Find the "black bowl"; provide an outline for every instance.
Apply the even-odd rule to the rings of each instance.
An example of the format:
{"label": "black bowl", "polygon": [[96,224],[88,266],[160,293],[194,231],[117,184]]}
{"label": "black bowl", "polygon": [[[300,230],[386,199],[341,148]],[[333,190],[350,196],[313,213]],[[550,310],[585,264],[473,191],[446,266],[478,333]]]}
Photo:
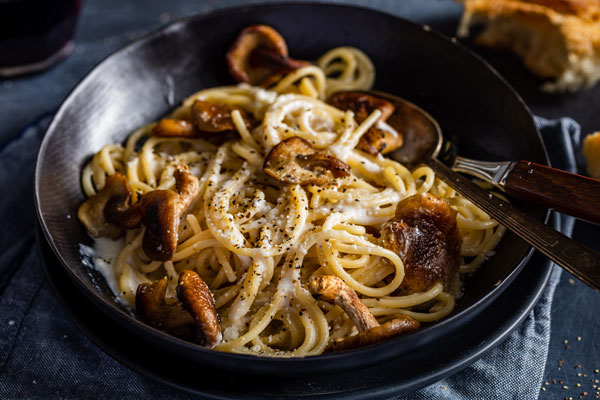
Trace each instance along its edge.
{"label": "black bowl", "polygon": [[[36,229],[36,241],[41,258],[41,264],[49,284],[59,303],[76,324],[92,341],[113,358],[133,370],[176,388],[198,395],[203,399],[291,399],[308,398],[350,400],[391,399],[403,394],[411,393],[461,370],[501,343],[526,319],[543,293],[554,267],[552,262],[539,253],[535,253],[513,282],[486,310],[469,321],[469,329],[456,329],[437,339],[434,346],[423,347],[414,352],[405,354],[401,357],[360,369],[322,374],[262,377],[216,370],[188,359],[179,358],[168,352],[155,348],[148,350],[151,345],[138,336],[123,330],[106,315],[88,312],[95,307],[73,284],[47,244],[40,229]],[[560,229],[560,224],[556,218],[552,218],[554,229]]]}
{"label": "black bowl", "polygon": [[[424,27],[380,12],[356,7],[319,4],[287,4],[242,7],[190,18],[172,24],[125,47],[107,58],[85,77],[66,99],[52,121],[41,146],[36,168],[35,191],[38,216],[47,240],[68,274],[89,299],[104,313],[125,329],[174,355],[233,372],[275,375],[306,374],[363,367],[404,354],[426,345],[435,345],[436,339],[467,324],[507,287],[532,254],[531,248],[509,232],[496,249],[496,254],[466,283],[464,295],[452,315],[415,333],[362,349],[299,359],[264,358],[209,351],[147,326],[114,301],[114,296],[100,275],[83,266],[79,252],[79,243],[91,244],[91,240],[75,217],[77,209],[84,198],[79,182],[80,173],[86,161],[105,144],[123,141],[130,132],[141,125],[159,118],[188,95],[202,88],[233,83],[227,72],[224,55],[238,32],[247,25],[261,23],[272,25],[286,38],[292,56],[303,59],[315,59],[329,49],[341,45],[361,47],[372,59],[377,69],[376,89],[399,95],[422,107],[438,120],[444,132],[455,140],[461,155],[490,160],[513,160],[526,159],[544,164],[548,163],[543,143],[526,106],[512,88],[484,61],[458,44]],[[522,203],[524,210],[540,220],[547,219],[548,211]]]}

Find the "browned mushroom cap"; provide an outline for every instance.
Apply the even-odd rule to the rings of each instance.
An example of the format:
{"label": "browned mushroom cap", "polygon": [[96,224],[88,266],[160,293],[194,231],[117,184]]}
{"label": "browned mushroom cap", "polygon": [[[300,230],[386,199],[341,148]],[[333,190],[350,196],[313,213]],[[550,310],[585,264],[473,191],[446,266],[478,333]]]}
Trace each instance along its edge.
{"label": "browned mushroom cap", "polygon": [[143,195],[138,203],[131,205],[131,190],[127,180],[123,175],[117,173],[107,178],[105,186],[101,191],[84,202],[78,211],[78,217],[91,235],[95,237],[104,236],[116,238],[122,234],[124,229],[138,228],[142,223],[146,228],[142,241],[142,247],[147,256],[153,260],[166,261],[171,259],[177,245],[179,224],[182,217],[196,198],[199,192],[199,179],[191,173],[186,165],[180,164],[175,167],[176,192],[169,190],[154,190]]}
{"label": "browned mushroom cap", "polygon": [[420,327],[420,323],[416,320],[409,316],[401,315],[394,319],[383,324],[384,325],[377,326],[367,331],[359,332],[358,334],[334,341],[331,346],[330,350],[335,351],[340,351],[353,349],[379,343],[393,337],[418,330]]}
{"label": "browned mushroom cap", "polygon": [[259,46],[250,53],[249,62],[251,67],[258,68],[265,68],[271,71],[271,75],[265,80],[260,81],[262,86],[274,76],[280,79],[282,75],[287,74],[299,68],[301,68],[311,64],[307,61],[294,59],[280,53],[273,49],[267,47]]}
{"label": "browned mushroom cap", "polygon": [[[231,116],[231,112],[237,109],[241,114],[243,120],[247,128],[251,129],[256,126],[256,122],[253,117],[248,114],[242,109],[238,107],[232,107],[224,103],[219,103],[203,100],[196,100],[191,107],[191,113],[197,129],[195,131],[197,137],[201,137],[207,140],[219,143],[239,137],[236,127]],[[220,135],[215,135],[218,131]]]}
{"label": "browned mushroom cap", "polygon": [[263,167],[264,172],[276,179],[282,182],[301,185],[312,184],[322,185],[336,178],[341,177],[349,176],[350,172],[350,168],[347,164],[333,156],[322,152],[317,152],[308,141],[298,137],[291,137],[281,142],[270,151],[265,160]]}
{"label": "browned mushroom cap", "polygon": [[311,293],[316,299],[321,300],[337,305],[345,311],[359,331],[362,332],[380,325],[368,309],[366,305],[362,302],[353,289],[348,286],[341,278],[333,275],[324,275],[318,276],[312,279],[309,284],[309,289]]}
{"label": "browned mushroom cap", "polygon": [[127,180],[124,176],[118,173],[116,173],[107,179],[107,184],[109,179],[112,181],[118,180],[119,184],[122,188],[120,193],[114,193],[106,203],[104,210],[104,216],[108,222],[121,228],[126,229],[131,229],[139,227],[142,221],[143,213],[139,203],[135,205],[131,206],[131,190]]}
{"label": "browned mushroom cap", "polygon": [[172,333],[184,327],[189,326],[194,324],[194,318],[186,311],[182,309],[180,303],[167,304],[165,301],[165,295],[167,288],[167,277],[152,283],[144,283],[139,285],[137,289],[135,301],[136,305],[136,312],[141,319],[148,324],[158,329]]}
{"label": "browned mushroom cap", "polygon": [[[346,91],[348,92],[338,92],[332,95],[328,102],[332,105],[342,110],[350,110],[354,112],[356,121],[361,124],[374,110],[380,110],[382,114],[378,122],[385,122],[392,115],[395,110],[394,104],[382,98],[360,92]],[[370,128],[360,139],[357,148],[371,155],[376,155],[379,153],[386,154],[402,146],[403,142],[403,136],[391,127],[383,127],[378,124]]]}
{"label": "browned mushroom cap", "polygon": [[350,91],[342,91],[334,94],[329,98],[328,103],[341,110],[349,110],[353,111],[355,115],[355,119],[358,123],[362,123],[370,114],[376,110],[380,110],[382,114],[381,115],[380,120],[384,121],[392,115],[395,109],[394,105],[390,102],[384,99],[366,93]]}
{"label": "browned mushroom cap", "polygon": [[143,223],[146,228],[142,242],[142,247],[146,255],[153,260],[166,261],[171,259],[175,251],[177,245],[180,220],[199,193],[199,183],[197,177],[192,174],[186,165],[178,165],[174,173],[177,193],[170,190],[154,190],[143,195],[141,201],[141,207],[143,211]]}
{"label": "browned mushroom cap", "polygon": [[377,155],[378,153],[385,154],[389,153],[399,148],[403,145],[403,135],[391,129],[384,129],[373,125],[366,133],[361,136],[357,145],[357,148],[373,156]]}
{"label": "browned mushroom cap", "polygon": [[181,217],[191,205],[197,196],[200,188],[198,178],[190,171],[188,166],[184,164],[178,164],[175,168],[174,175],[176,182],[176,190],[179,196],[178,211]]}
{"label": "browned mushroom cap", "polygon": [[288,73],[299,67],[310,64],[308,62],[289,59],[287,46],[282,36],[272,27],[265,25],[253,25],[243,29],[234,42],[226,56],[230,74],[239,82],[245,82],[256,85],[261,83],[272,74],[281,74]]}
{"label": "browned mushroom cap", "polygon": [[[191,119],[193,119],[194,123],[181,119],[161,119],[155,126],[152,131],[154,135],[162,137],[200,138],[209,139],[224,139],[228,140],[233,139],[237,136],[236,128],[231,117],[231,112],[235,109],[239,110],[245,123],[246,127],[250,129],[254,126],[255,122],[245,111],[237,107],[231,107],[223,103],[214,102],[203,100],[195,100],[190,109]],[[222,135],[214,136],[215,132],[220,132]]]}
{"label": "browned mushroom cap", "polygon": [[207,285],[195,271],[185,270],[180,273],[177,291],[178,297],[184,307],[193,317],[196,323],[197,330],[196,335],[196,341],[201,345],[210,348],[214,348],[222,338],[218,317],[213,297]]}
{"label": "browned mushroom cap", "polygon": [[381,326],[372,314],[352,289],[339,277],[332,275],[314,277],[309,284],[309,289],[315,298],[337,305],[345,311],[360,332],[356,335],[334,341],[329,349],[334,351],[347,350],[381,342],[389,338],[416,330],[420,327],[420,323],[409,316],[401,316]]}
{"label": "browned mushroom cap", "polygon": [[187,121],[179,119],[165,119],[160,120],[153,129],[153,134],[160,137],[186,137],[193,138],[198,136],[198,134],[195,130],[193,124]]}
{"label": "browned mushroom cap", "polygon": [[177,245],[179,221],[180,215],[178,211],[179,196],[174,192],[170,190],[154,190],[143,195],[141,202],[144,214],[143,223],[146,228],[142,241],[142,247],[146,255],[153,260],[166,261],[171,259]]}
{"label": "browned mushroom cap", "polygon": [[410,197],[400,202],[397,207],[394,219],[383,226],[381,236],[384,247],[396,252],[404,261],[405,277],[399,289],[402,293],[422,292],[431,288],[438,281],[446,282],[458,269],[460,260],[461,239],[456,222],[456,211],[451,208],[445,200],[428,193],[422,193]]}
{"label": "browned mushroom cap", "polygon": [[200,131],[209,132],[218,132],[230,130],[235,130],[235,126],[231,117],[232,108],[222,103],[217,103],[204,100],[195,100],[192,106],[192,116],[197,127]]}
{"label": "browned mushroom cap", "polygon": [[[112,207],[117,208],[118,203],[128,202],[131,195],[131,191],[126,177],[118,173],[107,177],[104,188],[101,191],[87,199],[78,209],[78,217],[80,221],[91,235],[95,237],[109,237],[116,240],[123,232],[123,227],[113,221],[105,212],[106,206],[110,203]],[[128,219],[127,222],[135,222]]]}

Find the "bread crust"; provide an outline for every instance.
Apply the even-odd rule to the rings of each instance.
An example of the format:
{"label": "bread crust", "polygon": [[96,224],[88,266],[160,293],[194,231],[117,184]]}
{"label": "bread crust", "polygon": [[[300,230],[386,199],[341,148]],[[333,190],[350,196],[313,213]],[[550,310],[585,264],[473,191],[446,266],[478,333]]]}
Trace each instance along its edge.
{"label": "bread crust", "polygon": [[587,171],[590,176],[596,179],[600,179],[600,131],[599,131],[586,136],[584,140],[583,147],[583,153],[586,161],[587,167]]}
{"label": "bread crust", "polygon": [[543,78],[552,78],[556,80],[554,90],[576,90],[582,87],[590,86],[600,80],[600,1],[596,0],[461,0],[466,5],[458,32],[458,36],[467,36],[472,25],[482,24],[485,28],[476,38],[477,43],[489,47],[513,50],[522,57],[525,64],[533,73]]}

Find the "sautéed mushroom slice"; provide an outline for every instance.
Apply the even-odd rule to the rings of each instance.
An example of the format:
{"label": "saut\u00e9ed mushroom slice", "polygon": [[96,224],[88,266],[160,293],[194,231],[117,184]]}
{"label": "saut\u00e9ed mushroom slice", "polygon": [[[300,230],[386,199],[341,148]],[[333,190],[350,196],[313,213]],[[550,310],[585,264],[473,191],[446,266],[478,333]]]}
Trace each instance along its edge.
{"label": "saut\u00e9ed mushroom slice", "polygon": [[328,350],[337,351],[348,350],[381,342],[390,338],[419,329],[420,323],[409,316],[402,315],[381,325],[378,322],[366,306],[352,289],[339,277],[332,275],[316,276],[310,281],[309,290],[316,299],[325,301],[338,306],[343,309],[358,329],[358,334],[334,341]]}
{"label": "saut\u00e9ed mushroom slice", "polygon": [[322,185],[336,178],[350,176],[350,168],[347,164],[335,157],[324,152],[319,152],[313,148],[311,144],[304,139],[297,137],[291,137],[281,142],[270,151],[265,160],[263,167],[264,172],[281,182],[302,185],[313,184]]}
{"label": "saut\u00e9ed mushroom slice", "polygon": [[136,204],[131,205],[131,190],[125,177],[117,173],[107,178],[107,183],[101,191],[84,202],[78,212],[78,217],[91,235],[96,237],[103,236],[114,238],[121,236],[124,229],[132,229],[143,225],[145,229],[142,243],[142,247],[147,256],[153,260],[160,261],[166,261],[171,259],[177,245],[179,224],[181,219],[196,198],[200,190],[198,178],[191,173],[186,165],[180,164],[175,167],[176,191],[168,190],[154,190],[144,194]]}
{"label": "saut\u00e9ed mushroom slice", "polygon": [[186,339],[192,339],[203,347],[214,348],[222,338],[218,317],[213,297],[208,287],[196,272],[184,269],[179,276],[177,291],[178,302],[168,304],[165,300],[165,295],[167,288],[167,277],[152,283],[139,284],[136,295],[136,312],[143,321],[156,328]]}
{"label": "saut\u00e9ed mushroom slice", "polygon": [[380,153],[385,154],[389,153],[397,149],[403,145],[403,135],[384,122],[394,113],[395,109],[394,105],[390,102],[382,98],[361,92],[344,91],[335,93],[329,98],[328,103],[341,110],[350,110],[354,112],[356,121],[360,124],[375,110],[381,110],[381,116],[377,123],[368,130],[360,139],[357,148],[371,155],[375,156]]}
{"label": "saut\u00e9ed mushroom slice", "polygon": [[230,73],[237,82],[245,82],[254,85],[259,85],[274,81],[272,77],[289,73],[296,69],[311,64],[306,61],[296,60],[289,57],[287,45],[282,36],[272,27],[265,25],[253,25],[243,29],[234,42],[227,54],[226,59]]}
{"label": "saut\u00e9ed mushroom slice", "polygon": [[446,282],[450,277],[458,271],[460,260],[461,239],[456,222],[456,211],[451,208],[445,200],[428,193],[422,193],[410,197],[398,203],[394,219],[383,225],[381,232],[381,239],[384,246],[398,254],[404,262],[405,276],[399,288],[400,293],[408,294],[427,291],[438,281]]}

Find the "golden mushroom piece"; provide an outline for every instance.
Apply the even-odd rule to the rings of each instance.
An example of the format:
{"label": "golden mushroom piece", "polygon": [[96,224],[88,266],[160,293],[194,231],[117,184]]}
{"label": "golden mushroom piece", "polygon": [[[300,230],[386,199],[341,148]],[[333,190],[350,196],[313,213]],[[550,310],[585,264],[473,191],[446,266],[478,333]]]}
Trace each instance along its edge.
{"label": "golden mushroom piece", "polygon": [[289,57],[286,43],[282,36],[272,27],[265,25],[253,25],[243,29],[234,42],[227,54],[226,59],[230,73],[237,82],[245,82],[254,85],[259,85],[265,82],[269,77],[288,73],[296,69],[311,64],[306,61],[296,60]]}
{"label": "golden mushroom piece", "polygon": [[399,288],[402,293],[412,293],[428,291],[437,281],[446,282],[451,276],[457,272],[460,262],[461,237],[458,230],[456,219],[457,212],[451,208],[445,200],[428,193],[422,193],[410,197],[398,203],[393,220],[383,225],[381,232],[381,239],[384,246],[398,254],[402,259],[404,264],[405,276]]}
{"label": "golden mushroom piece", "polygon": [[190,114],[188,120],[180,119],[163,118],[153,128],[152,133],[159,137],[200,138],[217,143],[222,143],[227,140],[231,140],[239,137],[236,127],[231,116],[233,110],[239,111],[245,124],[248,129],[252,129],[257,122],[246,111],[238,107],[233,107],[221,102],[211,101],[196,99],[189,110]]}
{"label": "golden mushroom piece", "polygon": [[106,210],[108,203],[112,203],[109,208],[116,208],[116,204],[122,202],[129,202],[131,195],[131,191],[126,177],[117,172],[117,173],[107,177],[104,188],[100,192],[89,198],[79,207],[77,217],[92,237],[108,237],[114,240],[123,234],[123,227],[119,225],[115,225],[106,215]]}
{"label": "golden mushroom piece", "polygon": [[152,131],[154,135],[161,137],[180,137],[193,138],[198,136],[198,134],[194,128],[194,125],[190,122],[185,120],[164,118],[159,121],[154,127]]}
{"label": "golden mushroom piece", "polygon": [[324,275],[313,278],[309,284],[309,290],[317,300],[322,300],[338,306],[343,309],[359,331],[358,334],[334,341],[328,350],[337,351],[348,350],[381,342],[390,338],[419,329],[420,323],[409,316],[401,315],[392,320],[380,325],[367,307],[350,287],[338,277],[333,275]]}
{"label": "golden mushroom piece", "polygon": [[189,270],[183,270],[179,277],[177,291],[177,295],[183,306],[193,317],[197,327],[196,338],[196,342],[201,345],[210,348],[214,348],[222,338],[218,317],[212,293],[206,284],[196,272]]}
{"label": "golden mushroom piece", "polygon": [[347,164],[335,157],[326,153],[316,151],[309,142],[304,139],[297,137],[291,137],[281,142],[270,151],[265,160],[263,167],[264,172],[276,179],[285,183],[305,185],[310,184],[322,185],[336,178],[341,177],[349,176],[350,172],[350,168]]}
{"label": "golden mushroom piece", "polygon": [[390,125],[381,126],[381,122],[385,122],[394,112],[395,108],[393,104],[385,99],[361,92],[345,91],[335,93],[329,98],[328,103],[341,110],[350,110],[354,112],[356,121],[361,124],[374,110],[381,110],[381,116],[377,123],[373,126],[361,137],[357,146],[358,149],[375,156],[379,153],[386,154],[395,150],[403,145],[403,135],[395,130]]}
{"label": "golden mushroom piece", "polygon": [[223,103],[219,103],[203,100],[195,100],[191,108],[192,116],[197,128],[203,132],[212,132],[235,131],[236,129],[235,125],[231,116],[231,112],[235,109],[239,110],[248,128],[250,128],[248,117],[244,110],[240,109],[239,107],[235,108],[229,106]]}
{"label": "golden mushroom piece", "polygon": [[387,100],[366,93],[353,91],[342,91],[334,94],[329,98],[328,103],[342,110],[351,110],[354,112],[356,121],[360,123],[364,121],[374,110],[381,110],[381,115],[380,120],[384,121],[392,115],[395,110],[394,105]]}
{"label": "golden mushroom piece", "polygon": [[147,256],[153,260],[166,261],[172,258],[177,245],[179,225],[181,219],[198,195],[200,190],[198,178],[191,173],[186,165],[181,164],[176,167],[174,174],[176,182],[176,192],[169,190],[154,190],[143,195],[140,202],[144,214],[143,223],[146,229],[142,242],[142,247]]}
{"label": "golden mushroom piece", "polygon": [[214,348],[222,338],[218,317],[212,294],[208,287],[196,272],[188,270],[183,270],[179,277],[177,289],[178,302],[167,304],[165,298],[167,287],[167,277],[152,283],[139,284],[136,295],[136,312],[143,321],[156,328],[186,339],[192,339],[203,347]]}
{"label": "golden mushroom piece", "polygon": [[189,333],[186,328],[194,324],[194,320],[190,313],[184,310],[179,302],[167,304],[165,300],[165,296],[168,284],[167,277],[165,277],[153,283],[143,283],[138,286],[135,299],[136,309],[136,313],[143,321],[156,328],[171,333],[179,333],[179,336],[184,336]]}
{"label": "golden mushroom piece", "polygon": [[196,198],[200,190],[198,178],[191,173],[186,165],[180,164],[175,167],[176,191],[168,190],[155,190],[144,194],[136,204],[131,205],[131,189],[126,178],[118,173],[108,177],[105,186],[100,192],[86,200],[78,210],[78,217],[92,236],[107,236],[114,239],[122,235],[123,229],[133,229],[142,225],[146,227],[142,242],[142,247],[147,256],[153,260],[166,261],[171,259],[177,245],[179,224],[182,217]]}

